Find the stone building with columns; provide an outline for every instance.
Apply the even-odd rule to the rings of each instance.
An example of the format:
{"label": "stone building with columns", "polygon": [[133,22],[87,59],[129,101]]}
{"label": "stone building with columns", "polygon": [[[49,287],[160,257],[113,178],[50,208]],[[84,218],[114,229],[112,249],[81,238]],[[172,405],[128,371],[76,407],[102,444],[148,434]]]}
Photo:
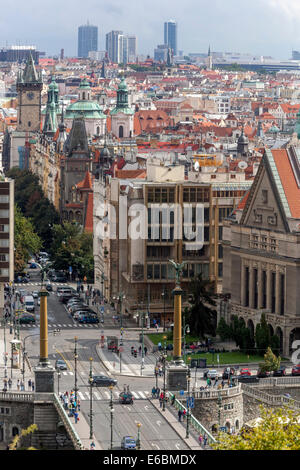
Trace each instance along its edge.
{"label": "stone building with columns", "polygon": [[300,339],[300,178],[300,149],[293,147],[285,149],[266,149],[256,176],[247,198],[243,202],[244,207],[239,216],[237,211],[235,220],[226,220],[223,229],[223,294],[231,294],[230,307],[227,311],[227,322],[234,314],[243,320],[254,336],[256,325],[260,322],[261,314],[265,313],[271,334],[279,336],[281,353],[286,357],[291,353],[293,340]]}

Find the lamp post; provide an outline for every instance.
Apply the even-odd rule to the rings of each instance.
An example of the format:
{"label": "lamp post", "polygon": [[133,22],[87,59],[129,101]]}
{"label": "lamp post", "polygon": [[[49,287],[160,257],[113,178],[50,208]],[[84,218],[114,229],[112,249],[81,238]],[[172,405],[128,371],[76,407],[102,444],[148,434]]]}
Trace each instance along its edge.
{"label": "lamp post", "polygon": [[190,417],[190,391],[191,373],[190,368],[188,365],[187,376],[188,395],[187,402],[187,417],[186,434],[186,438],[189,438]]}
{"label": "lamp post", "polygon": [[74,385],[75,397],[75,404],[76,402],[75,409],[75,413],[77,410],[77,393],[78,389],[77,384],[77,361],[78,357],[77,350],[77,337],[74,338],[75,343],[74,348],[74,359],[75,365],[74,369],[75,371],[75,378],[74,376],[75,381]]}
{"label": "lamp post", "polygon": [[163,327],[163,332],[165,332],[165,305],[166,295],[166,291],[165,286],[162,293],[163,294],[161,294],[163,298],[164,308],[164,312]]}
{"label": "lamp post", "polygon": [[90,390],[90,411],[89,415],[90,419],[90,434],[89,438],[92,439],[93,439],[93,397],[92,392],[93,382],[92,367],[92,363],[93,359],[91,357],[90,359],[90,372],[89,376]]}
{"label": "lamp post", "polygon": [[164,389],[163,398],[163,405],[162,410],[165,411],[166,393],[166,360],[167,356],[166,347],[166,342],[167,336],[165,336],[163,337],[164,341],[164,345],[163,358],[163,391]]}
{"label": "lamp post", "polygon": [[110,385],[109,390],[110,388],[110,408],[111,422],[110,424],[111,430],[110,448],[112,451],[113,447],[113,415],[114,411],[113,404],[113,397],[112,393],[113,389],[113,385]]}
{"label": "lamp post", "polygon": [[183,314],[183,332],[184,348],[183,353],[184,357],[184,361],[185,361],[186,351],[186,334],[188,334],[190,333],[190,329],[188,323],[186,326],[185,321],[185,317]]}
{"label": "lamp post", "polygon": [[147,320],[148,316],[148,314],[147,312],[143,312],[139,315],[141,315],[142,321],[142,351],[141,368],[141,376],[142,374],[142,370],[145,368],[144,363],[144,358],[145,354],[144,347],[144,325],[145,317]]}
{"label": "lamp post", "polygon": [[137,439],[137,449],[140,450],[141,448],[140,435],[140,431],[141,423],[137,423],[137,429],[138,427],[137,432],[138,430]]}
{"label": "lamp post", "polygon": [[57,372],[58,384],[58,398],[59,396],[59,382],[61,375],[59,371]]}

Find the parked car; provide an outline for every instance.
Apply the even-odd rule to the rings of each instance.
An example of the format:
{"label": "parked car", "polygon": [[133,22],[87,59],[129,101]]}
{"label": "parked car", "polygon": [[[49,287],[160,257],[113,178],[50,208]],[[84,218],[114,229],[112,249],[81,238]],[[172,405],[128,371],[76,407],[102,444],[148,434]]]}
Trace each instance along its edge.
{"label": "parked car", "polygon": [[93,376],[92,382],[92,386],[101,387],[106,387],[111,385],[116,386],[117,384],[117,380],[103,375],[98,375],[100,376]]}
{"label": "parked car", "polygon": [[251,372],[249,368],[242,368],[240,371],[240,376],[251,376]]}
{"label": "parked car", "polygon": [[46,289],[48,292],[52,292],[53,290],[52,286],[49,282],[47,285],[46,283]]}
{"label": "parked car", "polygon": [[83,315],[79,317],[78,320],[79,323],[87,323],[85,324],[92,323],[99,323],[99,318],[98,320],[97,316]]}
{"label": "parked car", "polygon": [[97,319],[97,315],[92,311],[88,310],[82,310],[84,309],[76,311],[73,315],[74,320],[79,320],[81,317],[89,315],[89,316],[93,316],[94,315]]}
{"label": "parked car", "polygon": [[236,369],[232,367],[227,367],[223,369],[222,379],[227,380],[231,377],[234,376],[236,376]]}
{"label": "parked car", "polygon": [[203,377],[204,378],[209,378],[211,379],[218,378],[219,374],[217,370],[209,369],[205,371],[204,370]]}
{"label": "parked car", "polygon": [[293,375],[291,376],[299,376],[300,374],[300,364],[293,366],[291,374]]}
{"label": "parked car", "polygon": [[39,307],[40,305],[40,297],[38,297],[37,304]]}
{"label": "parked car", "polygon": [[125,436],[122,438],[121,445],[121,449],[123,450],[132,449],[136,449],[136,441],[134,437],[130,436]]}
{"label": "parked car", "polygon": [[18,322],[21,324],[26,324],[35,323],[35,321],[36,321],[34,316],[32,315],[28,315],[26,314],[24,315],[19,318],[18,317]]}
{"label": "parked car", "polygon": [[32,297],[35,299],[39,297],[39,292],[37,291],[33,291],[32,293]]}
{"label": "parked car", "polygon": [[68,368],[66,362],[62,359],[57,359],[55,363],[55,369],[58,370],[67,370]]}
{"label": "parked car", "polygon": [[83,310],[90,310],[90,309],[86,304],[82,303],[78,304],[76,304],[74,305],[69,308],[69,313],[70,311],[71,315],[75,313],[76,311]]}
{"label": "parked car", "polygon": [[268,371],[264,371],[259,369],[257,372],[257,377],[260,378],[266,378],[271,376],[271,373]]}
{"label": "parked car", "polygon": [[286,367],[282,365],[281,365],[278,370],[274,371],[273,374],[274,377],[278,377],[285,376],[286,374]]}
{"label": "parked car", "polygon": [[121,392],[119,395],[119,403],[124,404],[133,404],[133,395],[129,392],[130,393],[125,392]]}

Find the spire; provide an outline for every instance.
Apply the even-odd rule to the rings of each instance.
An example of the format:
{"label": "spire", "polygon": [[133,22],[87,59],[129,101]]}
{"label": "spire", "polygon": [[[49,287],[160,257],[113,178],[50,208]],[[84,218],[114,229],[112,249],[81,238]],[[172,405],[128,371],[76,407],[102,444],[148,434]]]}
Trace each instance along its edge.
{"label": "spire", "polygon": [[37,73],[34,62],[31,52],[30,51],[29,55],[23,74],[22,81],[27,84],[30,83],[36,83],[40,81],[40,77]]}
{"label": "spire", "polygon": [[211,49],[209,44],[208,55],[209,58],[211,55]]}

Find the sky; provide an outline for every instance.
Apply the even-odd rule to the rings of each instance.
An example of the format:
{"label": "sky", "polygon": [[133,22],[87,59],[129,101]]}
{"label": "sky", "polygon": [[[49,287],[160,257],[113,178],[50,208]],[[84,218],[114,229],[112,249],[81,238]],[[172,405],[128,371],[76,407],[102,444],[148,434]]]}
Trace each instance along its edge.
{"label": "sky", "polygon": [[11,2],[1,2],[0,17],[0,47],[15,44],[35,44],[40,51],[44,51],[49,55],[59,54],[62,47],[66,56],[77,56],[77,27],[88,22],[99,27],[98,50],[105,50],[105,34],[113,29],[122,30],[126,34],[136,34],[138,39],[138,53],[153,56],[154,47],[163,43],[163,22],[172,19],[178,22],[178,49],[187,54],[193,52],[207,52],[209,43],[213,51],[226,51],[250,53],[257,55],[272,56],[277,59],[290,59],[292,49],[300,50],[300,0],[142,0],[51,0],[51,2],[42,2],[38,0],[15,0]]}

